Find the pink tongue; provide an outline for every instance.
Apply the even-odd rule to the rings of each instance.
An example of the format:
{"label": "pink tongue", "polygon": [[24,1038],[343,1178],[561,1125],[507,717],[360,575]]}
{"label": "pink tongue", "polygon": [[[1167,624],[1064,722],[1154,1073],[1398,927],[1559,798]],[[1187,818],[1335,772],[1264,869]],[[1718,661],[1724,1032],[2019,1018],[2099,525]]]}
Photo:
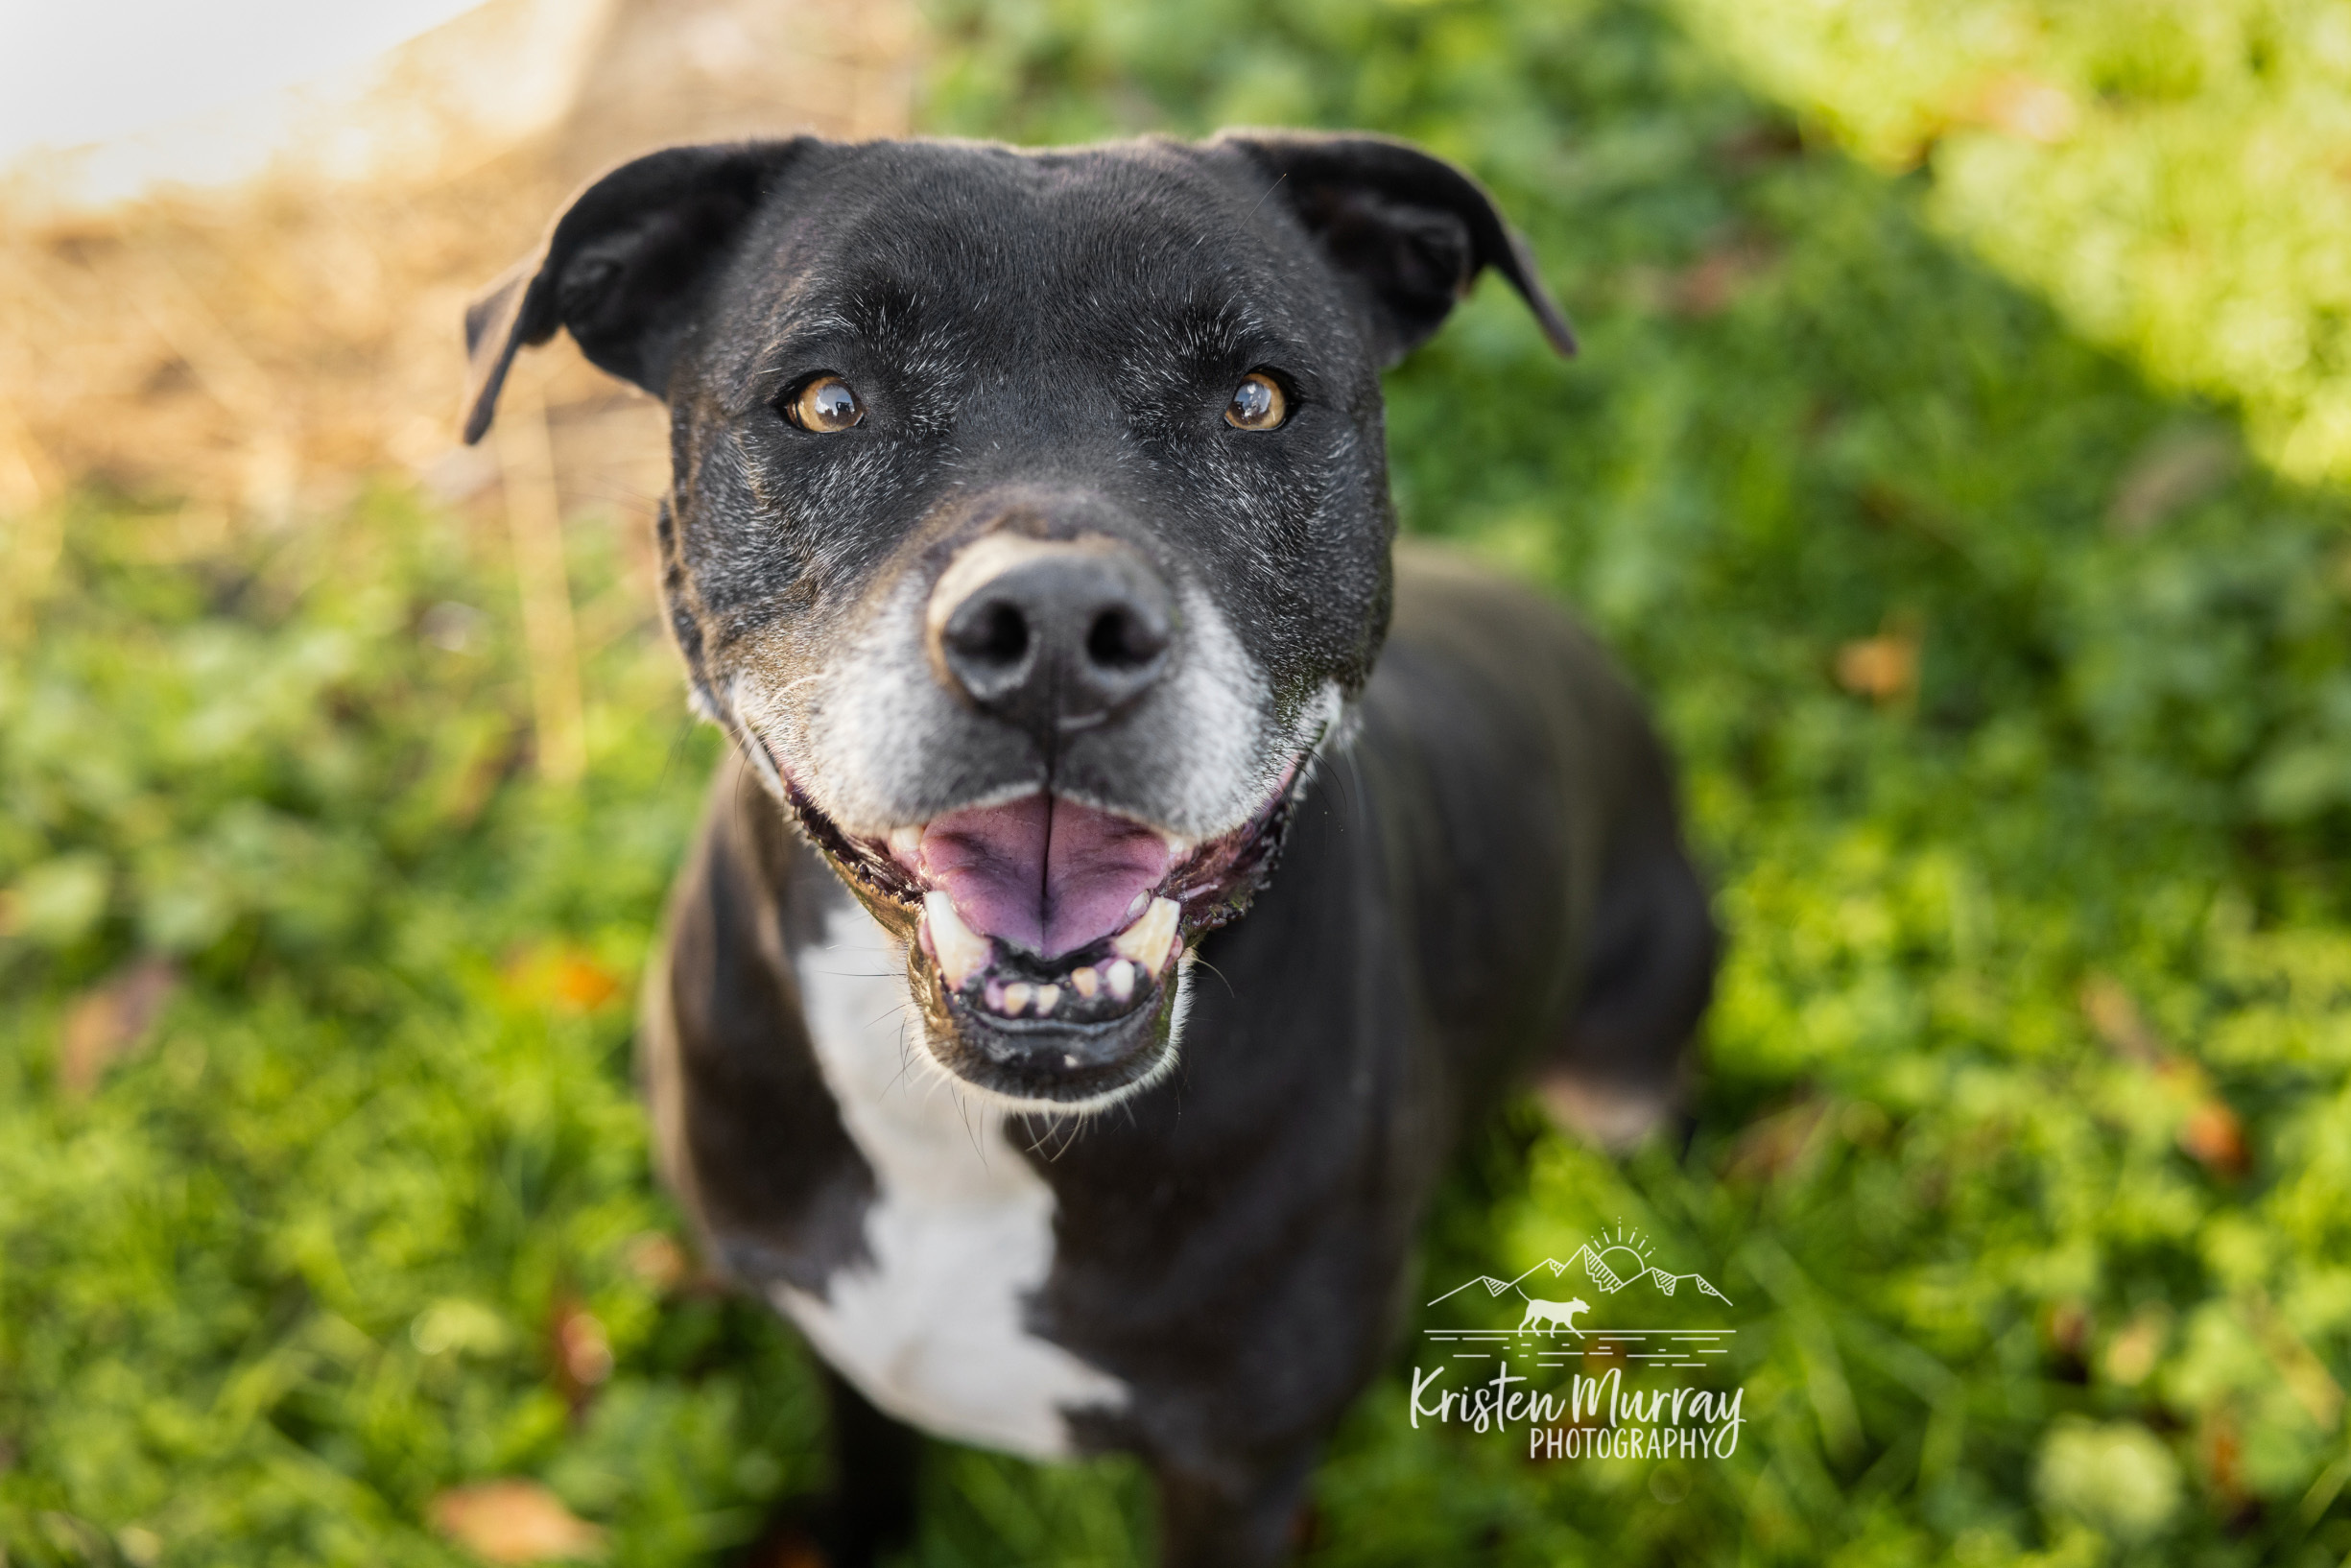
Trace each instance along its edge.
{"label": "pink tongue", "polygon": [[922,836],[920,871],[935,885],[948,892],[961,915],[975,931],[1004,939],[1050,960],[1124,928],[1135,895],[1152,891],[1166,877],[1170,857],[1164,840],[1142,824],[1041,793],[1004,805],[962,810],[932,820]]}

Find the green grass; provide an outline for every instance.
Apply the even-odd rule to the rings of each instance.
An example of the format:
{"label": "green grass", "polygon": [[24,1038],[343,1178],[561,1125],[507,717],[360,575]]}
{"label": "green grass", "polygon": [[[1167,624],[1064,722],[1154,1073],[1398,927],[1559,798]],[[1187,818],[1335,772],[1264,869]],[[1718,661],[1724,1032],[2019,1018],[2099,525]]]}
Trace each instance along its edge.
{"label": "green grass", "polygon": [[[1738,1300],[1747,1437],[1722,1463],[1525,1463],[1507,1443],[1408,1429],[1393,1378],[1358,1407],[1320,1479],[1318,1563],[2337,1563],[2351,1550],[2343,1377],[2351,1374],[2351,532],[2325,430],[2340,381],[2337,186],[2259,202],[2231,170],[2315,167],[2351,111],[2327,12],[2232,0],[2160,14],[2198,37],[2192,72],[2133,5],[1861,10],[1557,3],[1055,4],[943,9],[933,125],[1034,140],[1252,120],[1370,126],[1416,137],[1476,168],[1530,232],[1587,346],[1561,365],[1492,286],[1392,381],[1391,440],[1404,515],[1551,585],[1599,626],[1652,696],[1674,741],[1731,940],[1692,1140],[1614,1162],[1515,1120],[1469,1156],[1431,1232],[1431,1277],[1516,1271],[1622,1218]],[[390,491],[227,560],[159,565],[139,507],[81,502],[44,569],[35,526],[12,535],[0,688],[0,1535],[13,1563],[451,1562],[423,1517],[439,1489],[501,1474],[535,1477],[610,1532],[614,1562],[713,1560],[773,1498],[817,1484],[817,1417],[802,1354],[759,1310],[663,1282],[645,1239],[675,1222],[651,1187],[628,1077],[628,997],[714,748],[681,722],[667,653],[636,630],[589,658],[591,773],[576,793],[535,784],[502,552]],[[1050,1470],[938,1448],[919,1563],[1135,1562],[1148,1508],[1130,1466]],[[186,976],[146,1048],[79,1094],[61,1046],[72,1000],[140,955],[172,955]],[[2063,88],[2078,124],[2048,146],[1970,123],[1981,82],[2014,75]],[[628,620],[619,542],[601,526],[573,538],[584,625]],[[610,1340],[611,1378],[567,1388],[548,1325],[584,1308]],[[1838,680],[1866,640],[1917,674],[1873,701]],[[463,653],[419,634],[443,602],[487,612]]]}

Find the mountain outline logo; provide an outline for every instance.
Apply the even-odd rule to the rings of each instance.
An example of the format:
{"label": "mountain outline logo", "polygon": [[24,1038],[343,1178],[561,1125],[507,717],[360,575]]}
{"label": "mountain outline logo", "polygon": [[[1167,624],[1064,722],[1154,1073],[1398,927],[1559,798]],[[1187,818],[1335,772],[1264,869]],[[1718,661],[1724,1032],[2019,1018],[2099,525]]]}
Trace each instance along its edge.
{"label": "mountain outline logo", "polygon": [[1674,1275],[1649,1263],[1648,1240],[1638,1233],[1627,1234],[1620,1222],[1616,1236],[1602,1238],[1605,1245],[1596,1249],[1588,1240],[1565,1262],[1549,1257],[1508,1281],[1486,1275],[1477,1276],[1425,1303],[1431,1308],[1474,1286],[1483,1286],[1492,1297],[1520,1287],[1526,1280],[1547,1269],[1555,1279],[1580,1265],[1591,1283],[1603,1293],[1612,1295],[1644,1279],[1670,1297],[1683,1281],[1692,1282],[1699,1293],[1722,1301],[1727,1308],[1736,1305],[1698,1271]]}
{"label": "mountain outline logo", "polygon": [[[1735,1328],[1696,1326],[1603,1327],[1594,1320],[1607,1307],[1624,1302],[1678,1297],[1684,1290],[1731,1309],[1734,1301],[1699,1271],[1673,1271],[1653,1263],[1654,1244],[1619,1221],[1615,1229],[1583,1242],[1565,1262],[1550,1256],[1511,1278],[1478,1274],[1424,1303],[1434,1309],[1459,1297],[1497,1299],[1513,1293],[1525,1306],[1515,1326],[1423,1328],[1423,1337],[1447,1350],[1449,1360],[1515,1362],[1535,1366],[1563,1367],[1572,1361],[1588,1366],[1605,1362],[1635,1368],[1698,1368],[1729,1354]],[[1564,1300],[1545,1289],[1555,1281],[1568,1282],[1571,1290]],[[1579,1294],[1588,1288],[1598,1297],[1598,1307]]]}

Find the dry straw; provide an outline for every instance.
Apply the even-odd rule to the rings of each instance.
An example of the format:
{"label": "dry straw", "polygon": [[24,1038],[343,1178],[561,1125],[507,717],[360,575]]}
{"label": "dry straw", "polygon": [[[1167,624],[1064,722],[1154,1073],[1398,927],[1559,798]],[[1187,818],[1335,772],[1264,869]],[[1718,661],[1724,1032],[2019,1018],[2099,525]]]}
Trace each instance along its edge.
{"label": "dry straw", "polygon": [[[511,531],[542,770],[555,779],[576,778],[584,756],[576,642],[615,634],[610,615],[577,627],[563,570],[563,530],[590,511],[642,520],[667,483],[663,425],[653,400],[611,383],[560,344],[517,377],[494,444],[468,450],[456,444],[461,311],[469,295],[533,246],[566,193],[610,162],[671,142],[801,131],[851,139],[904,131],[918,37],[909,8],[849,0],[498,0],[403,49],[368,111],[399,115],[405,145],[426,150],[356,179],[323,174],[290,154],[261,177],[226,191],[155,193],[102,210],[60,210],[27,178],[0,184],[0,528],[5,528],[6,621],[17,626],[52,578],[65,496],[92,489],[127,504],[104,509],[117,547],[160,561],[202,559],[257,530],[289,530],[329,515],[370,477],[396,475]],[[491,52],[529,38],[553,7],[594,8],[593,32],[550,125],[506,139],[448,109],[453,74],[496,80]],[[651,611],[651,571],[630,618]],[[416,135],[418,120],[439,114],[436,135]]]}

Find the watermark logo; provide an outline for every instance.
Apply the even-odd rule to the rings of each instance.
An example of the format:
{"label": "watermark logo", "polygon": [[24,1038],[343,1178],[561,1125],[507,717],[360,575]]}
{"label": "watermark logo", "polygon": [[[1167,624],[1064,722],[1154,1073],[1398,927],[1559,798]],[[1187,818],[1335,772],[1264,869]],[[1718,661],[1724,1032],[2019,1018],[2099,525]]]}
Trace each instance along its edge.
{"label": "watermark logo", "polygon": [[1412,1423],[1464,1424],[1479,1432],[1525,1430],[1530,1459],[1636,1458],[1723,1458],[1735,1451],[1742,1423],[1743,1393],[1730,1369],[1737,1331],[1727,1319],[1735,1303],[1700,1271],[1673,1272],[1656,1262],[1651,1243],[1622,1226],[1585,1242],[1565,1262],[1550,1257],[1512,1279],[1480,1274],[1435,1297],[1412,1388]]}

